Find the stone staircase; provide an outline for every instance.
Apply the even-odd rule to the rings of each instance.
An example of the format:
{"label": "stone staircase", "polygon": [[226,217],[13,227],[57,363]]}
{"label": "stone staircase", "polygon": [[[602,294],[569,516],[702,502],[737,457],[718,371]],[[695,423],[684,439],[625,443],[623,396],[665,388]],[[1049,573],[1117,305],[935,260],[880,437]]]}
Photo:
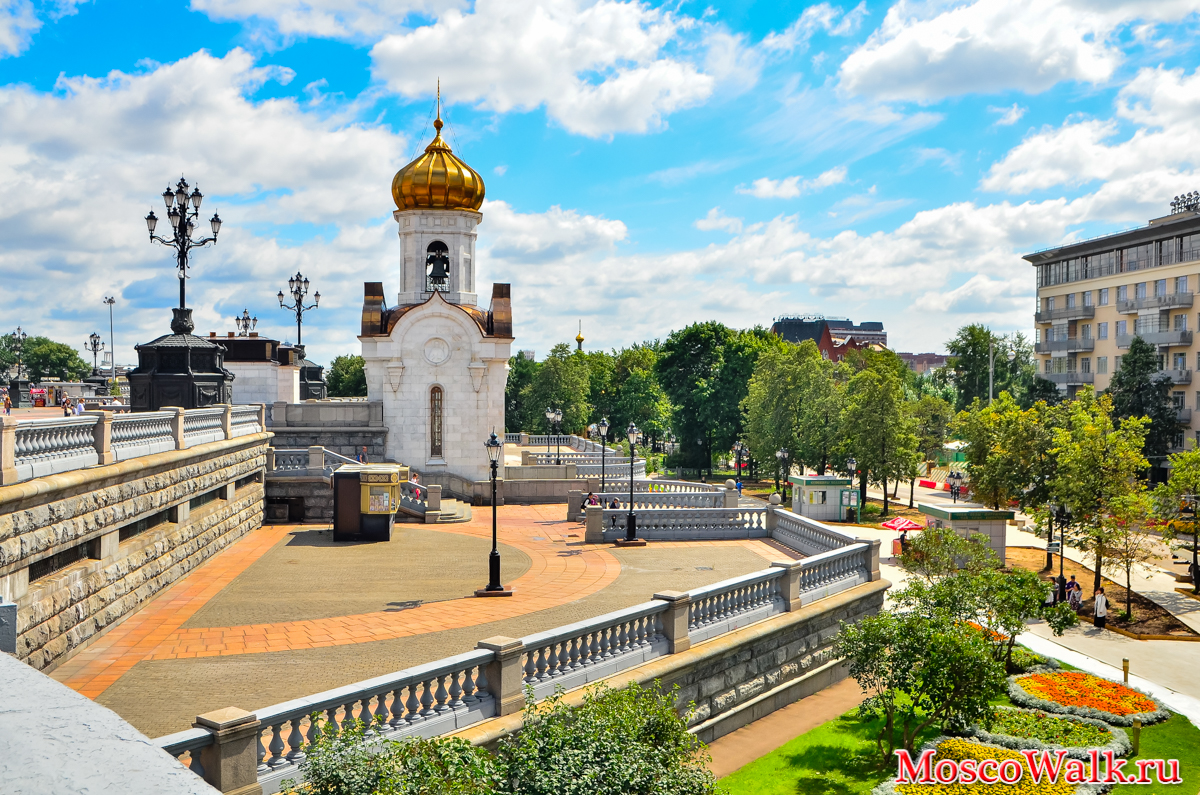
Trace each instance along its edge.
{"label": "stone staircase", "polygon": [[[441,500],[441,506],[440,515],[436,523],[456,523],[467,522],[472,519],[472,509],[470,505],[456,499],[443,496]],[[400,523],[425,523],[425,516],[401,507],[396,516],[396,521]]]}

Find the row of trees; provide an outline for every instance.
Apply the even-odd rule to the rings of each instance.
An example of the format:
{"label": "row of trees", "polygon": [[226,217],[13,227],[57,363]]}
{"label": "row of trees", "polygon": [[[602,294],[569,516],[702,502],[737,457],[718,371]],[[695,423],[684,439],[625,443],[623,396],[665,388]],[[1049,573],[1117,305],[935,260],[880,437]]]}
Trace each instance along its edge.
{"label": "row of trees", "polygon": [[[20,357],[20,362],[23,376],[35,384],[50,379],[66,381],[76,381],[92,373],[92,365],[86,362],[72,346],[54,341],[44,336],[29,336],[24,341]],[[0,372],[9,371],[15,376],[18,357],[11,334],[2,334],[0,338]]]}

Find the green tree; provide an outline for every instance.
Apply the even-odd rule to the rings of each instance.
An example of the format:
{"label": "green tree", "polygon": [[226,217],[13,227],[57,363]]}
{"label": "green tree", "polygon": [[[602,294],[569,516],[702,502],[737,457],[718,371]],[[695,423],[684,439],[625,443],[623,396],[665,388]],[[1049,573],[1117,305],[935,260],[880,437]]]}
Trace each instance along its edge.
{"label": "green tree", "polygon": [[42,336],[30,336],[24,341],[21,361],[23,372],[31,382],[38,383],[50,378],[66,381],[76,381],[91,373],[91,368],[70,345],[59,343]]}
{"label": "green tree", "polygon": [[530,386],[528,401],[533,421],[542,433],[551,433],[551,426],[543,414],[547,408],[561,409],[563,413],[561,431],[565,433],[585,431],[591,412],[591,407],[588,401],[591,374],[585,356],[572,351],[568,344],[561,343],[554,346],[537,371]]}
{"label": "green tree", "polygon": [[1093,560],[1094,590],[1099,588],[1112,526],[1105,520],[1114,500],[1131,494],[1140,487],[1137,476],[1148,465],[1143,452],[1147,418],[1134,416],[1114,423],[1111,398],[1107,395],[1096,396],[1088,387],[1078,393],[1077,398],[1065,407],[1060,426],[1053,430],[1054,449],[1057,463],[1051,489],[1056,500],[1070,512],[1069,526],[1079,547]]}
{"label": "green tree", "polygon": [[656,684],[646,689],[633,682],[618,691],[599,685],[587,690],[582,706],[570,708],[559,692],[536,705],[531,698],[527,700],[522,731],[502,740],[496,758],[505,776],[508,791],[522,795],[705,795],[719,792],[714,775],[707,769],[703,743],[687,731],[687,724],[674,709],[679,687],[665,692]]}
{"label": "green tree", "polygon": [[633,369],[624,379],[617,392],[616,410],[612,413],[619,419],[620,427],[614,424],[610,431],[610,435],[618,431],[623,433],[629,422],[634,422],[647,436],[653,442],[663,438],[669,430],[671,417],[671,404],[666,394],[659,384],[652,369]]}
{"label": "green tree", "polygon": [[883,517],[888,514],[889,507],[888,482],[904,472],[915,451],[916,439],[909,428],[910,423],[903,406],[903,388],[898,377],[887,369],[881,373],[873,369],[866,369],[855,375],[847,385],[847,397],[841,420],[841,424],[847,445],[869,480],[881,486],[884,500]]}
{"label": "green tree", "polygon": [[1165,466],[1168,452],[1181,428],[1171,396],[1171,382],[1168,376],[1160,372],[1159,356],[1155,348],[1139,336],[1134,336],[1128,351],[1121,359],[1121,367],[1113,374],[1107,392],[1112,398],[1113,413],[1116,418],[1145,417],[1149,419],[1143,452],[1153,468]]}
{"label": "green tree", "polygon": [[977,499],[998,509],[1021,497],[1035,478],[1035,467],[1051,441],[1039,428],[1040,415],[1036,409],[1023,410],[1005,390],[990,406],[976,400],[968,410],[960,413],[953,423],[954,433],[967,442],[966,455],[972,492]]}
{"label": "green tree", "polygon": [[910,416],[913,422],[913,431],[916,437],[916,445],[925,462],[935,461],[943,449],[946,441],[950,423],[954,416],[952,407],[945,399],[927,393],[908,405]]}
{"label": "green tree", "polygon": [[1106,557],[1104,563],[1105,570],[1111,574],[1122,573],[1126,581],[1126,617],[1132,620],[1132,573],[1135,567],[1151,572],[1150,562],[1157,557],[1157,543],[1146,529],[1155,514],[1153,497],[1139,483],[1132,492],[1110,500],[1106,517]]}
{"label": "green tree", "polygon": [[842,623],[834,653],[849,660],[849,672],[867,696],[858,709],[861,717],[883,719],[875,742],[885,765],[896,749],[896,730],[900,733],[900,745],[911,753],[921,732],[934,725],[945,727],[982,720],[991,710],[989,701],[1001,693],[1004,682],[1004,668],[995,658],[988,640],[979,631],[941,611],[908,610],[901,612],[884,611],[853,624]]}
{"label": "green tree", "polygon": [[588,389],[587,398],[591,411],[586,424],[598,423],[603,417],[612,418],[615,414],[618,397],[615,379],[616,360],[613,354],[598,350],[574,354],[583,358],[588,371]]}
{"label": "green tree", "polygon": [[814,343],[808,341],[802,345],[787,344],[783,347],[766,349],[759,356],[743,403],[746,415],[745,436],[752,455],[760,460],[776,462],[776,487],[778,490],[781,473],[775,452],[782,449],[788,451],[790,461],[798,461],[797,423],[801,401],[801,374],[808,360],[821,358]]}
{"label": "green tree", "polygon": [[[1163,539],[1176,550],[1182,549],[1191,552],[1193,572],[1200,563],[1200,516],[1197,512],[1200,506],[1200,446],[1170,456],[1169,478],[1155,489],[1157,517],[1162,521],[1161,530]],[[1200,594],[1200,577],[1193,576],[1193,594]],[[1190,535],[1190,544],[1181,544],[1181,538]]]}
{"label": "green tree", "polygon": [[997,341],[990,329],[981,324],[970,324],[959,329],[954,338],[947,343],[947,349],[951,356],[947,366],[951,369],[957,394],[956,410],[963,411],[977,399],[988,403],[988,392],[990,361],[989,356],[989,345]]}
{"label": "green tree", "polygon": [[[1044,387],[1053,385],[1038,378],[1033,346],[1020,332],[1009,335],[998,335],[982,324],[970,324],[959,329],[955,337],[946,345],[951,357],[949,365],[957,393],[956,410],[965,410],[977,398],[985,404],[1001,391],[1008,391],[1022,408],[1029,408],[1040,399],[1045,399]],[[993,386],[992,395],[988,393],[990,373]]]}
{"label": "green tree", "polygon": [[653,369],[673,408],[672,427],[686,457],[685,463],[708,469],[710,476],[713,452],[729,450],[741,434],[743,425],[742,403],[748,392],[748,385],[759,353],[766,348],[782,346],[784,341],[760,328],[739,332],[714,321],[695,324],[673,332],[663,344]]}
{"label": "green tree", "polygon": [[325,376],[327,393],[330,397],[359,397],[367,395],[367,387],[365,373],[365,362],[363,357],[358,355],[342,355],[334,358]]}
{"label": "green tree", "polygon": [[536,426],[536,418],[545,407],[539,408],[528,403],[533,381],[539,367],[538,363],[520,353],[509,359],[509,370],[505,393],[505,427],[508,432],[531,432]]}
{"label": "green tree", "polygon": [[[798,373],[799,403],[796,425],[796,438],[795,461],[815,468],[818,475],[824,475],[836,456],[842,443],[841,415],[844,407],[846,386],[849,376],[849,366],[831,362],[819,355],[804,357]],[[815,349],[815,343],[805,342]]]}

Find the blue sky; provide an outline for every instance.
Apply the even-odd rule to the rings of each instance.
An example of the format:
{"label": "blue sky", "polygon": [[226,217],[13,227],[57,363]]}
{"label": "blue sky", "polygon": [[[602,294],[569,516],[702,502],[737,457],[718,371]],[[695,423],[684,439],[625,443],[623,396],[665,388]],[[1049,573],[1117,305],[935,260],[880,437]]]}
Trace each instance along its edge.
{"label": "blue sky", "polygon": [[322,293],[321,308],[310,315],[304,336],[315,361],[355,351],[363,282],[383,280],[389,296],[398,291],[398,244],[391,216],[390,178],[429,141],[435,82],[441,79],[450,144],[487,182],[477,260],[482,301],[492,280],[512,282],[517,345],[539,352],[573,337],[581,319],[588,346],[624,346],[700,320],[767,326],[776,315],[813,312],[884,321],[896,350],[939,351],[957,326],[980,320],[1002,331],[1030,329],[1033,304],[1032,270],[1019,255],[1067,240],[1135,226],[1165,213],[1173,195],[1197,188],[1200,94],[1195,40],[1200,0],[980,0],[976,2],[655,4],[599,0],[464,1],[404,0],[0,0],[0,324],[76,343],[107,324],[103,295],[116,295],[118,361],[134,362],[132,346],[165,332],[177,287],[167,250],[147,243],[142,218],[169,181],[184,172],[225,220],[219,245],[197,253],[189,293],[199,332],[233,330],[232,317],[248,307],[262,332],[290,339],[295,330],[273,296],[300,269]]}

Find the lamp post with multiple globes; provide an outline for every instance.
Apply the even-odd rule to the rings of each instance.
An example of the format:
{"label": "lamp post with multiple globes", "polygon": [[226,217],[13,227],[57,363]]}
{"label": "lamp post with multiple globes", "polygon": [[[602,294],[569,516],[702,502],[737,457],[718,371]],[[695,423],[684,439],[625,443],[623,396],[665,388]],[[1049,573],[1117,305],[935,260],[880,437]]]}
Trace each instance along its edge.
{"label": "lamp post with multiple globes", "polygon": [[249,336],[250,331],[256,328],[257,318],[249,316],[248,309],[244,309],[241,316],[235,316],[235,324],[238,336]]}
{"label": "lamp post with multiple globes", "polygon": [[98,333],[93,332],[89,335],[88,340],[84,346],[84,350],[92,353],[94,361],[93,372],[93,376],[99,372],[98,363],[98,353],[104,349],[104,343],[101,339]]}
{"label": "lamp post with multiple globes", "polygon": [[302,317],[304,312],[318,308],[320,296],[319,290],[314,293],[314,304],[306,306],[302,303],[308,293],[310,282],[298,271],[294,277],[289,278],[289,292],[293,300],[293,304],[285,304],[285,296],[282,290],[277,295],[281,309],[293,310],[296,316],[297,336],[297,347],[302,346]]}
{"label": "lamp post with multiple globes", "polygon": [[551,432],[555,439],[555,465],[561,465],[560,448],[560,441],[559,436],[561,432],[561,425],[563,414],[562,409],[551,408],[547,408],[545,412],[545,416],[550,426]]}
{"label": "lamp post with multiple globes", "polygon": [[209,221],[213,236],[196,240],[192,237],[203,195],[197,187],[188,193],[188,183],[181,177],[174,191],[169,186],[162,195],[165,205],[168,210],[167,219],[172,229],[170,237],[157,236],[154,231],[159,220],[152,209],[145,219],[151,240],[176,249],[177,268],[180,285],[180,310],[185,310],[185,287],[188,276],[190,250],[216,242],[222,222],[216,211]]}
{"label": "lamp post with multiple globes", "polygon": [[514,593],[512,588],[505,588],[501,582],[501,561],[498,549],[497,492],[498,463],[503,450],[503,444],[493,431],[484,446],[488,456],[490,467],[492,494],[492,547],[489,557],[489,581],[486,587],[475,591],[476,596],[510,596]]}
{"label": "lamp post with multiple globes", "polygon": [[602,456],[601,460],[602,466],[602,476],[600,490],[601,495],[605,493],[606,477],[606,437],[611,425],[606,418],[602,418],[597,426],[602,446]]}
{"label": "lamp post with multiple globes", "polygon": [[623,546],[644,546],[646,542],[637,537],[636,524],[636,515],[634,511],[634,491],[635,487],[634,474],[634,460],[636,456],[636,443],[640,432],[634,423],[630,422],[626,432],[629,445],[630,472],[629,499],[629,509],[627,517],[626,532],[625,539],[617,539],[617,544]]}

